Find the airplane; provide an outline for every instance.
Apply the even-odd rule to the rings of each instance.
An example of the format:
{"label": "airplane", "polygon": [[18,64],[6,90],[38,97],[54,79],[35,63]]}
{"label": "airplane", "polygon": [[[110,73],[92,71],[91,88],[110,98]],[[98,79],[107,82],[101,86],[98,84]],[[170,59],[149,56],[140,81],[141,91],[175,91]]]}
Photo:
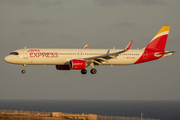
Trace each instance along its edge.
{"label": "airplane", "polygon": [[86,49],[87,45],[82,49],[49,49],[33,48],[29,48],[19,49],[12,52],[7,56],[4,59],[6,62],[14,64],[18,64],[23,65],[23,69],[22,71],[23,75],[26,71],[25,72],[26,65],[55,65],[56,69],[59,70],[81,70],[82,75],[87,73],[86,67],[90,66],[93,68],[90,70],[91,74],[97,74],[97,70],[93,67],[99,65],[128,65],[141,63],[150,61],[162,58],[173,55],[174,51],[165,51],[165,49],[166,43],[170,28],[170,26],[163,26],[150,42],[147,46],[141,49],[130,49],[132,42],[132,39],[125,49],[114,49],[116,48],[110,49]]}

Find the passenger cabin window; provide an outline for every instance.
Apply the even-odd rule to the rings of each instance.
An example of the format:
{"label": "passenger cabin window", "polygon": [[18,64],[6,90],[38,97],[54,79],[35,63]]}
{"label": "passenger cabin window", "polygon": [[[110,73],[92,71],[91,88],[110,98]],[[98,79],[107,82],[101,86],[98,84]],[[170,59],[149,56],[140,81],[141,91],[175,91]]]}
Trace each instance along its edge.
{"label": "passenger cabin window", "polygon": [[19,55],[19,53],[17,52],[12,52],[8,55]]}

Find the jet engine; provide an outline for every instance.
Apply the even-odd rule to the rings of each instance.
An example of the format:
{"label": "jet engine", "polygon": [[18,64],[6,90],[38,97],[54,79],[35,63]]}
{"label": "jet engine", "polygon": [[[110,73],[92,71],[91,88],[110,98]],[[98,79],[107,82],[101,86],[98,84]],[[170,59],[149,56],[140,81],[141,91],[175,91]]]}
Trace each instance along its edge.
{"label": "jet engine", "polygon": [[81,70],[85,69],[85,68],[87,65],[86,61],[82,60],[71,60],[70,63],[70,68],[73,69],[77,69]]}
{"label": "jet engine", "polygon": [[56,69],[59,70],[69,70],[74,69],[81,70],[85,69],[85,68],[87,65],[86,61],[82,60],[72,60],[68,63],[70,64],[64,65],[56,65]]}

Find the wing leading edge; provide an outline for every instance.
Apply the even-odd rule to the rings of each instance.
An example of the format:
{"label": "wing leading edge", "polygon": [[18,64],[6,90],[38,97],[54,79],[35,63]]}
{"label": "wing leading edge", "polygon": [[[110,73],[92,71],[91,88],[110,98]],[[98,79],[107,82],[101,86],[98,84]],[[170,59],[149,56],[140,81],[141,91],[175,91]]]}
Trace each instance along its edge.
{"label": "wing leading edge", "polygon": [[110,48],[105,55],[98,56],[86,58],[82,58],[81,60],[86,60],[89,65],[93,63],[95,64],[93,65],[102,65],[102,62],[106,62],[110,59],[114,59],[115,58],[121,53],[123,53],[129,50],[133,41],[132,39],[130,42],[124,50],[118,52],[112,53],[109,54],[110,50]]}

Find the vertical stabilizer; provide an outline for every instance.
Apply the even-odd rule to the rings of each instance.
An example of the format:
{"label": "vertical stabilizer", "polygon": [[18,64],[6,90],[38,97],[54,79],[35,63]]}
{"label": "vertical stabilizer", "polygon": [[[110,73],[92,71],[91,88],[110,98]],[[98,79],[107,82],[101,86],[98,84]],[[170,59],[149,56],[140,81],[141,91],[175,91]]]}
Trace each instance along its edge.
{"label": "vertical stabilizer", "polygon": [[149,50],[164,51],[165,49],[166,43],[170,28],[170,26],[163,26],[159,31],[150,42],[145,48],[145,50]]}

